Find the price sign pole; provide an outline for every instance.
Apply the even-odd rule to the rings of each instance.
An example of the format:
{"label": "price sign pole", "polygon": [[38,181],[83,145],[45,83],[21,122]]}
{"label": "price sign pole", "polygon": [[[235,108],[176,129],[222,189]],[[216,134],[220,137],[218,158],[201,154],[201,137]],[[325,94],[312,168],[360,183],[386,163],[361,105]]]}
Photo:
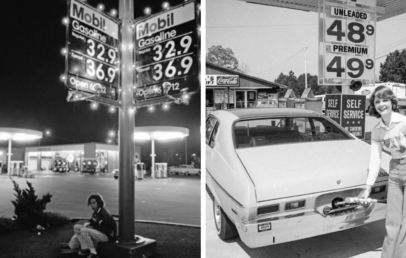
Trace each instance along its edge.
{"label": "price sign pole", "polygon": [[120,28],[120,39],[121,67],[120,71],[121,75],[121,108],[119,112],[119,169],[120,173],[119,182],[119,237],[121,243],[130,243],[134,242],[134,222],[135,218],[134,211],[134,204],[135,200],[134,191],[134,133],[135,121],[133,109],[133,65],[135,65],[133,51],[133,32],[132,25],[134,5],[133,0],[119,0],[119,17],[122,22]]}

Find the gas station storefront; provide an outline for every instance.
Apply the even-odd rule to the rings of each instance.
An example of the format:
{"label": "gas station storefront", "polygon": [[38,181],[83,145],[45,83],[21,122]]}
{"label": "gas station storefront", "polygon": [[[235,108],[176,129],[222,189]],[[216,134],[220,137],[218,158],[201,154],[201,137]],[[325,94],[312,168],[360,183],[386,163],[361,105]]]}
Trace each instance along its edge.
{"label": "gas station storefront", "polygon": [[245,74],[238,72],[207,62],[206,65],[207,76],[206,83],[206,111],[210,112],[211,111],[223,109],[244,108],[263,106],[278,106],[278,93],[281,88],[286,88],[286,86],[271,82]]}
{"label": "gas station storefront", "polygon": [[[51,170],[53,166],[54,161],[59,159],[66,160],[71,172],[78,168],[82,172],[82,163],[85,158],[88,158],[96,160],[98,164],[96,168],[96,172],[106,172],[110,173],[119,167],[119,161],[118,146],[98,143],[84,143],[82,144],[60,145],[49,146],[27,147],[25,149],[25,158],[24,156],[25,163],[30,171],[34,170],[38,171]],[[140,154],[141,148],[135,145],[135,152]]]}

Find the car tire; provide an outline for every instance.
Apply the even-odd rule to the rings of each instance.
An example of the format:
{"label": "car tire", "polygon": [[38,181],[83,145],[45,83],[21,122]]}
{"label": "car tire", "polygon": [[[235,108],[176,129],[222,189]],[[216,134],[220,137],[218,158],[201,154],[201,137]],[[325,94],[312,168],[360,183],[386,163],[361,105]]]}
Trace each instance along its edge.
{"label": "car tire", "polygon": [[188,176],[190,175],[189,172],[184,172],[186,173],[183,175]]}
{"label": "car tire", "polygon": [[114,176],[114,179],[118,179],[118,176]]}
{"label": "car tire", "polygon": [[213,210],[214,220],[218,236],[221,238],[219,239],[225,240],[235,238],[238,234],[238,232],[235,226],[227,216],[215,198],[213,198]]}

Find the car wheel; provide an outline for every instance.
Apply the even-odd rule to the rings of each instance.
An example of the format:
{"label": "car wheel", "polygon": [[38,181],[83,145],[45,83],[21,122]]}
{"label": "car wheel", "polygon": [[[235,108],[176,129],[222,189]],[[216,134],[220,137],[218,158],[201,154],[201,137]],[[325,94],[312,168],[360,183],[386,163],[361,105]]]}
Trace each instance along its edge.
{"label": "car wheel", "polygon": [[118,176],[114,176],[115,179],[118,179]]}
{"label": "car wheel", "polygon": [[238,234],[237,230],[235,226],[227,216],[224,212],[221,207],[218,203],[214,197],[213,201],[213,205],[214,219],[217,232],[217,233],[220,238],[220,239],[225,240],[235,238]]}
{"label": "car wheel", "polygon": [[189,172],[185,172],[185,176],[189,176]]}

